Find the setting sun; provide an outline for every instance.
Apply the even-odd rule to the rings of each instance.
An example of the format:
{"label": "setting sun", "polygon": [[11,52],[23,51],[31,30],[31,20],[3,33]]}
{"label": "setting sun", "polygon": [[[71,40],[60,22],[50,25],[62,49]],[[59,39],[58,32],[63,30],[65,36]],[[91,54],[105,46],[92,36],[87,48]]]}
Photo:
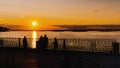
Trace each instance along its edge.
{"label": "setting sun", "polygon": [[32,23],[33,26],[36,26],[37,24],[36,20],[35,22],[34,20]]}

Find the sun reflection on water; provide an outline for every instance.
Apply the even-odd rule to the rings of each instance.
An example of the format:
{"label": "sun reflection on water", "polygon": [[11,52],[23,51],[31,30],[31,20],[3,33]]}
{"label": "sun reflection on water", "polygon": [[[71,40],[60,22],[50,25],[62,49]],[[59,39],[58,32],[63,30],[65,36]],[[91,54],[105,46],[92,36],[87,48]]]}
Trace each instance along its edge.
{"label": "sun reflection on water", "polygon": [[36,41],[37,35],[36,31],[33,31],[32,36],[32,48],[36,48]]}

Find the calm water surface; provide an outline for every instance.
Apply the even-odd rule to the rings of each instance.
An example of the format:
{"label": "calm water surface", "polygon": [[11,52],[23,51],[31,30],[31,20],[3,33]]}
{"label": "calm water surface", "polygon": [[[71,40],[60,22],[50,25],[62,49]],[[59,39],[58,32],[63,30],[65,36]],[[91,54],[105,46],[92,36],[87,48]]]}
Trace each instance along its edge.
{"label": "calm water surface", "polygon": [[77,39],[75,38],[79,39],[77,38],[82,39],[116,39],[119,43],[120,41],[120,31],[112,32],[103,32],[93,31],[83,32],[79,32],[65,31],[61,32],[47,31],[12,31],[8,32],[0,32],[0,37],[4,37],[17,38],[24,38],[22,37],[27,36],[27,38],[32,38],[32,39],[31,43],[32,41],[31,45],[32,43],[32,48],[35,48],[36,46],[36,42],[34,42],[38,40],[35,38],[39,38],[41,35],[44,36],[44,34],[48,34],[46,35],[50,38],[55,38],[53,37],[60,38],[72,38]]}
{"label": "calm water surface", "polygon": [[87,39],[85,38],[92,39],[97,39],[95,38],[100,39],[98,38],[102,39],[100,38],[104,39],[102,38],[109,39],[115,39],[119,40],[120,38],[120,32],[119,31],[117,32],[101,32],[95,31],[81,32],[76,32],[66,31],[60,32],[46,31],[12,31],[8,32],[0,32],[0,37],[6,37],[19,38],[23,38],[23,36],[27,36],[27,38],[38,38],[42,35],[47,34],[49,38],[55,38],[53,37],[62,38],[83,38]]}

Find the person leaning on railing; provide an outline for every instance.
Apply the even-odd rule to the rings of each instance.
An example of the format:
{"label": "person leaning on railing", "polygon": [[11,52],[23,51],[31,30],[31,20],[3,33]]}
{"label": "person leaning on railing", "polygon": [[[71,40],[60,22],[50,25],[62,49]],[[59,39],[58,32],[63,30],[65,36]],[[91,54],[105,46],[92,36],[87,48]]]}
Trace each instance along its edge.
{"label": "person leaning on railing", "polygon": [[58,42],[57,38],[54,38],[54,40],[52,44],[54,45],[54,50],[57,50],[58,48]]}

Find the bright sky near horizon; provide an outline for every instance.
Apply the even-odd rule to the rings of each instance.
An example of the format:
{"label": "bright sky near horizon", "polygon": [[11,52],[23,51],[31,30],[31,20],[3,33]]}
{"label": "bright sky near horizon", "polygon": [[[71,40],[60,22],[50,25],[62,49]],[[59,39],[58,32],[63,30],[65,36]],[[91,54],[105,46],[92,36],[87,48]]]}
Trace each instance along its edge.
{"label": "bright sky near horizon", "polygon": [[33,21],[37,21],[38,23],[36,24],[41,25],[83,25],[100,24],[120,24],[120,0],[0,0],[0,24],[6,24],[23,25],[31,25],[32,20]]}

